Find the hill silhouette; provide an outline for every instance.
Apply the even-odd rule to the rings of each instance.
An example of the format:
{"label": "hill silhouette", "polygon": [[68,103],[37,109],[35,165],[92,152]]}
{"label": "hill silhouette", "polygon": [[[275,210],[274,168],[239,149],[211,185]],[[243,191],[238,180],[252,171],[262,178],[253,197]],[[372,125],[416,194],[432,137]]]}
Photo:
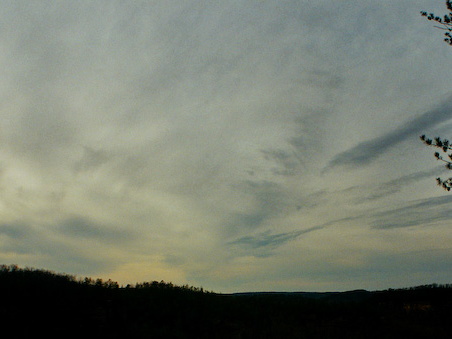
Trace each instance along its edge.
{"label": "hill silhouette", "polygon": [[41,269],[20,268],[15,265],[1,265],[0,270],[0,322],[17,337],[33,337],[39,335],[62,338],[79,337],[116,338],[366,338],[450,338],[452,331],[452,285],[429,285],[381,291],[370,291],[360,290],[345,292],[313,293],[302,292],[294,293],[254,293],[220,294],[189,286],[177,286],[170,283],[153,281],[120,287],[115,281],[86,278],[82,279]]}

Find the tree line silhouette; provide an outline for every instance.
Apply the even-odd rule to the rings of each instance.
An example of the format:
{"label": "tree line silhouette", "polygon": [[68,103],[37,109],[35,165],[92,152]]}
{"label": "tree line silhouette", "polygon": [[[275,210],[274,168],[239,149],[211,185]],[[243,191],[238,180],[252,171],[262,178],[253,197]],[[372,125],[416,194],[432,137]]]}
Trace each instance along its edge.
{"label": "tree line silhouette", "polygon": [[106,338],[364,338],[449,338],[452,331],[452,285],[431,285],[371,292],[362,290],[330,293],[257,293],[221,294],[186,285],[180,286],[161,281],[139,283],[120,287],[115,281],[88,278],[80,279],[70,275],[55,273],[51,271],[27,268],[22,269],[15,265],[1,265],[0,270],[0,324],[11,329],[16,337],[33,337],[39,335],[62,338],[88,336]]}

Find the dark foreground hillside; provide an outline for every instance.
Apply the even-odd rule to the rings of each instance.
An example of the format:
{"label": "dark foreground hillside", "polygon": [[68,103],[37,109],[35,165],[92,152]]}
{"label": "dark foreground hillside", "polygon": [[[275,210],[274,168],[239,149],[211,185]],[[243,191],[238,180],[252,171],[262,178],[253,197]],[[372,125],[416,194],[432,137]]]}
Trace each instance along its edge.
{"label": "dark foreground hillside", "polygon": [[371,292],[361,290],[341,293],[252,293],[225,295],[204,292],[200,289],[186,286],[174,286],[170,283],[154,282],[121,287],[115,282],[88,279],[80,280],[74,277],[42,270],[21,269],[16,266],[0,266],[0,323],[3,330],[17,337],[30,338],[40,335],[62,338],[80,337],[91,338],[452,338],[452,285],[431,285],[405,289]]}

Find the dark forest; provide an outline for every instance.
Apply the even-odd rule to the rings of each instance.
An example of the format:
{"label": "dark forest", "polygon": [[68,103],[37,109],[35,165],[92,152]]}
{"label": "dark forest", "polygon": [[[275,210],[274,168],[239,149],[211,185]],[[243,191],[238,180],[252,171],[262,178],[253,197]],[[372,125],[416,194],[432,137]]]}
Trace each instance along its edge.
{"label": "dark forest", "polygon": [[270,292],[256,293],[220,294],[189,286],[176,286],[171,283],[153,281],[120,287],[115,281],[86,278],[80,279],[73,276],[40,269],[20,268],[15,265],[1,265],[0,270],[0,287],[1,293],[0,316],[2,327],[11,330],[15,337],[33,337],[39,335],[63,338],[72,337],[123,338],[450,338],[452,331],[452,285],[429,285],[380,291],[359,290],[346,292],[312,293],[307,292],[291,293]]}

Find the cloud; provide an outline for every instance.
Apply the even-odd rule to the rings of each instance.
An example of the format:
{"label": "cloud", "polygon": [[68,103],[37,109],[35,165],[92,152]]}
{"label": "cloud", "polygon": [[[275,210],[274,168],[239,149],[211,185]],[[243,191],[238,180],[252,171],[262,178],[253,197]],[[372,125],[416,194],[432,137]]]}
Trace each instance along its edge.
{"label": "cloud", "polygon": [[273,253],[273,251],[289,242],[297,240],[300,237],[309,233],[319,231],[334,226],[344,224],[344,223],[356,220],[363,216],[358,216],[356,217],[350,217],[334,219],[319,225],[306,228],[301,230],[279,233],[275,233],[269,230],[248,236],[241,237],[227,243],[227,245],[234,247],[232,248],[240,249],[240,254],[260,256],[267,256]]}
{"label": "cloud", "polygon": [[378,229],[390,229],[417,226],[426,226],[441,222],[452,220],[452,208],[449,207],[452,202],[452,196],[448,195],[438,197],[430,198],[412,202],[406,206],[373,214],[371,219],[375,219],[371,223],[372,227]]}
{"label": "cloud", "polygon": [[[413,166],[414,159],[398,158],[400,163],[366,168],[366,174],[340,170],[327,177],[320,172],[329,161],[329,167],[370,165],[394,146],[441,124],[446,132],[452,99],[415,118],[411,114],[428,101],[434,102],[448,90],[437,78],[448,78],[449,46],[431,52],[435,44],[427,25],[422,26],[416,7],[425,8],[426,0],[417,0],[409,6],[396,2],[385,4],[370,0],[343,3],[320,0],[247,2],[172,1],[159,3],[107,1],[77,3],[65,0],[24,6],[20,1],[5,3],[0,14],[4,27],[0,40],[4,73],[0,81],[0,260],[78,273],[108,276],[112,272],[126,282],[129,272],[136,280],[160,279],[159,274],[182,279],[192,276],[194,285],[215,281],[217,273],[230,270],[230,276],[249,282],[243,286],[224,280],[221,286],[243,288],[259,278],[262,288],[270,281],[285,286],[303,287],[303,280],[327,275],[338,261],[328,260],[340,252],[347,263],[348,248],[357,245],[352,234],[357,229],[369,236],[400,232],[413,223],[449,222],[447,203],[428,204],[419,198],[436,195],[435,186],[412,196],[413,186],[434,173]],[[269,271],[277,271],[284,262],[285,276],[267,276]],[[351,272],[338,263],[337,276],[346,277]],[[368,140],[355,146],[343,130],[359,141]],[[419,39],[406,39],[414,32]],[[214,289],[221,285],[204,286]]]}
{"label": "cloud", "polygon": [[12,239],[21,239],[25,238],[30,231],[29,227],[23,224],[19,224],[17,223],[15,224],[4,224],[0,225],[0,234]]}
{"label": "cloud", "polygon": [[374,200],[386,197],[393,194],[400,192],[403,188],[408,188],[415,183],[423,179],[433,177],[435,172],[437,172],[438,168],[436,168],[433,170],[421,171],[405,175],[400,177],[393,180],[388,181],[378,185],[374,188],[372,188],[370,192],[359,198],[361,201],[366,200]]}
{"label": "cloud", "polygon": [[296,239],[300,236],[317,230],[323,229],[326,226],[319,226],[315,227],[312,227],[304,230],[282,233],[273,234],[269,231],[262,232],[254,236],[246,236],[230,242],[227,244],[235,245],[253,250],[258,249],[264,247],[268,250],[269,249],[273,249],[282,245],[289,241],[292,241]]}
{"label": "cloud", "polygon": [[391,195],[401,192],[402,190],[411,188],[416,183],[426,178],[434,178],[439,169],[443,168],[443,166],[438,166],[431,170],[421,171],[403,175],[394,179],[380,183],[376,182],[371,185],[358,185],[347,188],[339,192],[339,194],[346,194],[352,196],[351,199],[354,203],[358,204],[370,202],[385,198]]}
{"label": "cloud", "polygon": [[228,210],[226,219],[222,225],[225,234],[229,236],[234,236],[238,234],[250,232],[254,231],[267,225],[273,218],[277,218],[284,210],[289,203],[290,205],[290,199],[286,193],[282,184],[275,182],[264,180],[246,180],[233,186],[234,191],[243,195],[243,201],[245,199],[247,208],[243,211]]}
{"label": "cloud", "polygon": [[95,169],[105,163],[109,161],[112,157],[107,151],[101,150],[96,150],[87,146],[83,146],[83,154],[80,160],[74,164],[74,170],[77,172],[81,172],[90,170]]}
{"label": "cloud", "polygon": [[106,225],[96,223],[89,220],[85,217],[72,217],[60,222],[57,227],[57,231],[66,236],[74,238],[79,238],[114,244],[122,243],[130,241],[134,238],[132,231],[110,227]]}
{"label": "cloud", "polygon": [[73,272],[84,272],[88,274],[111,267],[113,263],[108,260],[102,255],[93,256],[82,246],[67,241],[58,237],[51,231],[46,228],[39,227],[31,224],[17,222],[17,223],[4,224],[0,225],[0,238],[2,242],[0,246],[0,259],[4,262],[12,257],[15,258],[14,263],[30,266],[39,265],[44,261],[47,262],[49,268],[61,270],[67,272],[68,268]]}
{"label": "cloud", "polygon": [[[374,275],[376,281],[380,281],[381,277],[392,275],[396,277],[392,283],[394,288],[400,287],[413,286],[413,280],[417,281],[417,284],[425,284],[435,282],[447,282],[449,278],[445,272],[452,266],[452,248],[447,248],[443,248],[402,251],[399,253],[377,253],[367,258],[367,271],[363,268],[363,275]],[[403,249],[403,240],[399,245]]]}
{"label": "cloud", "polygon": [[300,162],[297,157],[283,150],[263,150],[262,152],[266,160],[273,161],[279,165],[272,169],[273,174],[278,175],[287,176],[294,175],[296,170],[300,166]]}
{"label": "cloud", "polygon": [[405,141],[406,139],[416,137],[436,125],[451,119],[452,107],[452,95],[436,108],[426,112],[417,117],[407,122],[394,130],[374,139],[360,143],[348,150],[336,155],[329,163],[327,168],[333,168],[339,166],[357,167],[369,164],[385,153],[390,149]]}
{"label": "cloud", "polygon": [[72,217],[50,224],[39,224],[26,221],[0,224],[0,260],[4,262],[11,257],[15,257],[14,263],[26,265],[39,266],[44,260],[49,268],[79,274],[89,274],[112,269],[122,263],[121,256],[129,244],[136,243],[136,236],[132,230],[94,222],[85,217]]}

